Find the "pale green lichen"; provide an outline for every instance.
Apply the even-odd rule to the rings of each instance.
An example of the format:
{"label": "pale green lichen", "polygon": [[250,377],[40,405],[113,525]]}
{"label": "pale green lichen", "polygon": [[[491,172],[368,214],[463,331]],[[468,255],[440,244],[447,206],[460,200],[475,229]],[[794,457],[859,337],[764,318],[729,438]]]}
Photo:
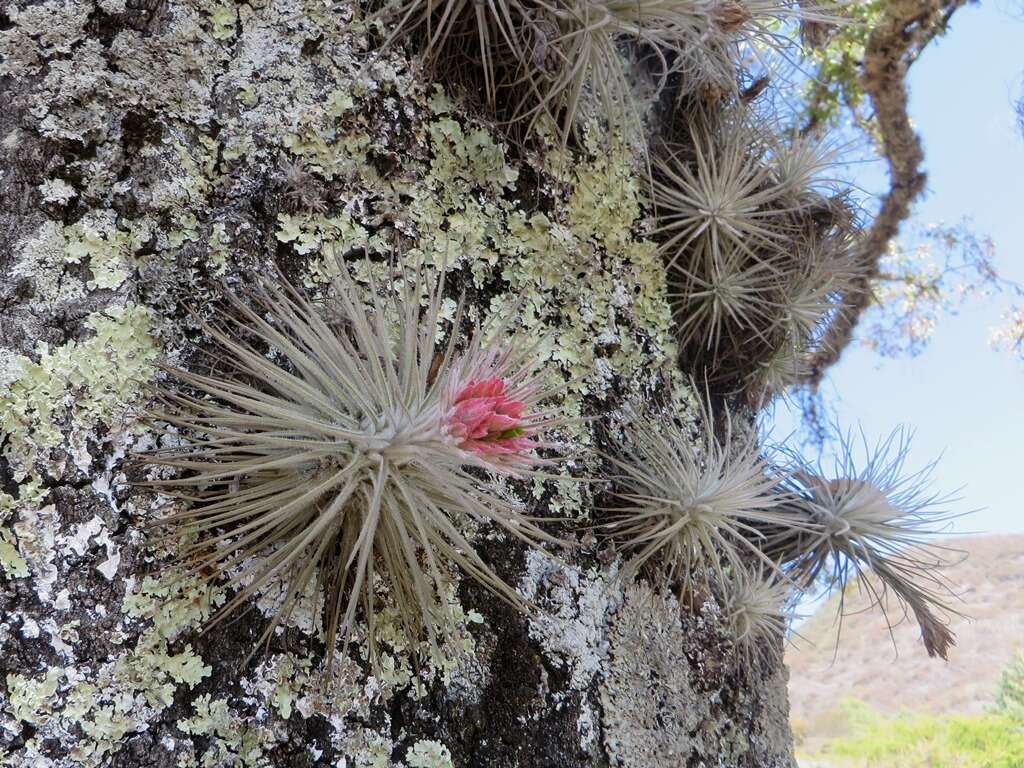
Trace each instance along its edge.
{"label": "pale green lichen", "polygon": [[215,275],[223,275],[227,265],[228,249],[231,243],[231,239],[223,222],[217,222],[213,224],[208,241],[209,245],[209,260]]}
{"label": "pale green lichen", "polygon": [[296,252],[303,255],[319,251],[324,248],[334,255],[342,255],[357,245],[362,245],[368,242],[369,236],[365,229],[354,222],[351,217],[343,213],[336,216],[326,216],[314,214],[302,214],[292,215],[283,213],[278,215],[279,226],[275,236],[281,243],[291,243]]}
{"label": "pale green lichen", "polygon": [[208,737],[209,745],[201,755],[181,754],[176,764],[180,768],[216,768],[227,765],[238,766],[242,768],[261,768],[269,764],[264,755],[265,750],[275,743],[273,732],[267,727],[247,720],[231,709],[226,698],[212,699],[211,694],[203,694],[191,702],[195,713],[192,717],[176,721],[178,729],[186,734]]}
{"label": "pale green lichen", "polygon": [[6,394],[0,395],[0,434],[6,438],[5,457],[11,462],[16,480],[24,480],[37,460],[44,459],[47,451],[65,443],[64,420],[69,418],[71,432],[87,432],[99,425],[112,426],[135,399],[140,387],[152,374],[157,346],[150,334],[150,314],[146,308],[130,304],[123,306],[113,306],[89,316],[84,325],[95,334],[83,342],[72,341],[53,349],[43,342],[37,348],[38,362],[25,357],[18,360],[21,372]]}
{"label": "pale green lichen", "polygon": [[631,152],[620,144],[613,145],[611,151],[603,150],[590,133],[586,148],[593,156],[593,160],[573,175],[573,190],[568,202],[568,217],[577,236],[593,239],[601,243],[613,254],[623,252],[634,243],[635,224],[641,213],[637,185],[638,180],[633,168],[634,157]]}
{"label": "pale green lichen", "polygon": [[394,746],[387,732],[381,732],[368,728],[358,728],[336,740],[336,745],[346,760],[351,759],[357,768],[401,768],[390,759]]}
{"label": "pale green lichen", "polygon": [[[491,311],[511,313],[515,296],[526,296],[522,322],[529,334],[556,338],[551,357],[572,377],[575,392],[601,397],[614,375],[631,380],[646,370],[659,368],[672,355],[668,331],[671,318],[665,295],[664,271],[651,243],[635,238],[641,212],[627,153],[620,151],[602,155],[593,161],[574,164],[568,222],[555,222],[540,214],[527,219],[517,212],[510,217],[508,244],[515,258],[502,266],[501,275],[511,288],[509,294],[492,301]],[[602,210],[599,217],[586,212],[593,206]]]}
{"label": "pale green lichen", "polygon": [[369,135],[361,131],[350,132],[338,124],[338,120],[332,113],[331,104],[325,104],[319,109],[312,109],[299,117],[299,130],[284,137],[282,144],[292,154],[305,160],[309,167],[329,181],[338,177],[357,176],[371,182],[377,181],[378,175],[366,158],[372,143]]}
{"label": "pale green lichen", "polygon": [[222,591],[212,588],[204,581],[194,576],[184,579],[173,572],[159,579],[147,575],[138,587],[126,595],[122,604],[122,611],[130,617],[152,621],[152,632],[156,640],[171,641],[190,629],[200,626],[226,598]]}
{"label": "pale green lichen", "polygon": [[[19,553],[15,544],[14,533],[0,527],[0,566],[9,578],[23,578],[29,576],[29,571],[27,563]],[[9,499],[8,503],[13,505],[14,501],[8,494],[2,494]]]}
{"label": "pale green lichen", "polygon": [[[203,663],[188,643],[177,653],[169,652],[168,643],[182,633],[195,629],[209,614],[217,599],[193,580],[172,585],[147,579],[136,595],[128,600],[128,610],[134,614],[150,613],[155,620],[140,636],[132,648],[108,662],[99,664],[95,673],[86,678],[77,670],[52,667],[42,679],[28,679],[18,675],[9,676],[7,682],[12,711],[20,719],[40,724],[39,738],[50,738],[80,728],[84,736],[69,744],[68,754],[76,765],[99,765],[120,748],[126,735],[145,730],[148,718],[171,705],[175,693],[182,685],[191,689],[211,673],[211,667]],[[116,643],[119,637],[116,633],[110,638]]]}
{"label": "pale green lichen", "polygon": [[[296,703],[302,699],[305,688],[311,679],[312,661],[308,658],[303,658],[290,654],[280,654],[273,659],[270,665],[274,685],[267,695],[267,700],[278,712],[282,718],[288,719],[291,715]],[[307,710],[304,716],[310,715]]]}
{"label": "pale green lichen", "polygon": [[235,6],[227,4],[217,4],[208,10],[211,26],[212,26],[211,33],[215,39],[225,41],[231,39],[235,34],[235,29],[238,19],[238,12]]}
{"label": "pale green lichen", "polygon": [[[30,304],[42,311],[49,311],[81,300],[87,294],[83,281],[67,279],[65,226],[55,221],[46,221],[14,247],[15,259],[11,274],[16,278],[31,281],[35,294]],[[5,367],[10,367],[9,361]]]}
{"label": "pale green lichen", "polygon": [[12,510],[18,510],[18,517],[11,527],[14,542],[19,554],[27,564],[33,587],[40,602],[45,605],[51,601],[58,574],[55,545],[59,523],[55,507],[51,504],[43,506],[40,502],[45,493],[38,478],[31,478],[18,486],[19,497],[11,502]]}
{"label": "pale green lichen", "polygon": [[51,668],[40,678],[33,678],[19,674],[8,674],[6,680],[8,695],[7,709],[19,720],[40,726],[51,713],[59,682],[64,672],[59,668]]}
{"label": "pale green lichen", "polygon": [[86,284],[89,289],[115,289],[122,285],[129,273],[127,269],[130,258],[151,235],[145,227],[134,229],[122,229],[115,224],[116,215],[110,211],[92,213],[65,229],[65,262],[75,264],[87,262],[93,276]]}
{"label": "pale green lichen", "polygon": [[[468,626],[483,623],[483,616],[474,610],[466,611],[458,600],[455,591],[455,584],[450,584],[447,593],[447,615],[451,617],[452,623],[436,653],[428,640],[410,641],[406,634],[397,608],[388,607],[379,612],[375,619],[377,642],[384,648],[377,673],[385,699],[407,688],[412,698],[421,699],[426,696],[432,682],[439,679],[446,688],[456,677],[465,678],[474,665],[476,645]],[[364,645],[362,649],[365,657],[366,649]]]}
{"label": "pale green lichen", "polygon": [[447,747],[438,741],[430,740],[420,740],[413,745],[406,755],[405,761],[409,768],[453,768],[452,756]]}
{"label": "pale green lichen", "polygon": [[148,719],[170,706],[179,687],[193,688],[212,673],[212,668],[197,655],[189,643],[177,653],[171,653],[167,644],[182,634],[196,630],[223,598],[194,579],[184,580],[169,577],[159,581],[147,577],[137,592],[125,597],[126,612],[130,616],[147,617],[152,621],[138,638],[133,647],[102,666],[92,678],[76,682],[68,692],[62,708],[53,712],[56,722],[78,725],[87,736],[74,745],[71,754],[76,761],[88,765],[99,765],[109,755],[119,750],[126,735],[144,730]]}
{"label": "pale green lichen", "polygon": [[479,127],[466,131],[453,119],[444,117],[432,122],[429,127],[433,153],[431,164],[431,174],[434,180],[448,187],[457,180],[489,188],[498,193],[505,188],[513,186],[519,173],[506,163],[504,151],[489,132]]}

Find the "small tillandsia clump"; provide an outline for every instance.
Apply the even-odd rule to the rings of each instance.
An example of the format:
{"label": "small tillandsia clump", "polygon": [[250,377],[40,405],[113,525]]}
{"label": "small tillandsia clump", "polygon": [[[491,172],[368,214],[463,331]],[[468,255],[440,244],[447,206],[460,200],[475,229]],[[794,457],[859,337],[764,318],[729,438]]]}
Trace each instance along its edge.
{"label": "small tillandsia clump", "polygon": [[622,572],[625,579],[633,576],[647,562],[658,559],[661,571],[684,593],[728,580],[728,573],[742,570],[750,559],[774,566],[762,553],[757,541],[760,526],[790,526],[794,518],[778,509],[781,502],[768,466],[762,457],[756,430],[739,431],[727,409],[717,421],[709,404],[701,404],[697,437],[670,417],[661,417],[653,413],[630,413],[622,435],[606,458],[613,468],[614,502],[606,511],[612,519],[602,527],[630,559]]}
{"label": "small tillandsia clump", "polygon": [[736,105],[691,116],[685,135],[658,148],[650,202],[654,217],[653,232],[665,263],[681,352],[690,365],[702,370],[718,389],[744,390],[754,408],[809,376],[809,362],[846,286],[857,272],[853,249],[857,218],[846,194],[829,173],[836,154],[828,144],[798,137],[787,139],[764,127],[746,107]]}
{"label": "small tillandsia clump", "polygon": [[322,616],[329,666],[338,640],[344,644],[359,617],[366,622],[371,662],[377,659],[376,613],[387,606],[396,609],[408,639],[426,638],[435,653],[451,627],[447,589],[458,570],[519,609],[525,602],[476,552],[468,530],[489,523],[533,547],[558,541],[497,488],[496,477],[541,475],[547,462],[537,450],[551,447],[544,433],[559,420],[540,406],[552,393],[542,383],[535,346],[496,329],[491,343],[479,329],[467,341],[460,337],[463,310],[456,308],[447,343],[437,344],[445,280],[417,269],[415,279],[359,286],[341,262],[325,310],[280,279],[265,279],[245,297],[228,295],[228,308],[202,327],[211,346],[204,351],[211,362],[205,373],[167,367],[152,419],[180,437],[180,444],[140,455],[144,464],[168,468],[178,475],[144,484],[187,503],[185,508],[160,521],[185,572],[223,578],[238,590],[213,619],[213,624],[244,608],[257,594],[280,582],[284,595],[261,640],[266,642],[311,588]]}
{"label": "small tillandsia clump", "polygon": [[818,584],[840,592],[840,617],[848,586],[854,584],[867,595],[871,603],[885,611],[892,607],[888,597],[892,594],[904,615],[910,610],[921,629],[923,643],[929,655],[945,657],[956,639],[948,626],[948,614],[957,612],[951,605],[956,596],[942,571],[951,564],[954,552],[933,542],[956,515],[946,511],[953,498],[929,491],[934,462],[914,473],[903,473],[912,433],[901,427],[872,447],[861,433],[861,446],[868,459],[859,467],[852,433],[842,434],[833,467],[815,464],[791,452],[784,452],[780,460],[786,472],[778,492],[784,496],[783,508],[799,524],[765,532],[765,552],[783,562],[786,574],[803,589]]}
{"label": "small tillandsia clump", "polygon": [[686,49],[699,45],[700,37],[709,25],[709,12],[699,3],[650,0],[628,3],[595,3],[590,0],[559,0],[555,2],[520,0],[490,0],[476,4],[460,0],[400,0],[386,7],[385,15],[393,27],[392,38],[404,33],[420,38],[428,61],[436,65],[456,61],[462,72],[479,68],[489,107],[527,135],[550,118],[563,144],[578,126],[589,102],[596,108],[587,117],[597,117],[615,128],[638,126],[640,109],[633,94],[623,43],[642,47],[655,71],[656,88],[661,88]]}
{"label": "small tillandsia clump", "polygon": [[764,0],[644,0],[597,2],[591,0],[394,0],[385,4],[378,17],[392,42],[404,36],[419,40],[428,63],[462,75],[478,69],[489,107],[509,125],[523,127],[527,135],[550,119],[564,143],[572,133],[595,117],[617,130],[641,128],[645,111],[664,89],[678,95],[710,89],[733,92],[741,50],[778,48],[785,38],[776,29],[782,22],[810,20],[825,21],[834,18],[812,4]]}
{"label": "small tillandsia clump", "polygon": [[795,593],[793,585],[777,567],[771,567],[760,562],[730,570],[725,581],[717,586],[724,617],[733,637],[739,657],[750,667],[755,659],[773,661],[779,659],[790,613],[790,604]]}

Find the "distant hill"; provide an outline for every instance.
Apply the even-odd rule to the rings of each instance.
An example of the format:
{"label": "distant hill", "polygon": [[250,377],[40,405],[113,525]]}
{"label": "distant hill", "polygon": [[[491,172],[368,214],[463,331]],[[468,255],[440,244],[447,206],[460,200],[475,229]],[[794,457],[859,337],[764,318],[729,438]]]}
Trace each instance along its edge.
{"label": "distant hill", "polygon": [[[1001,535],[949,540],[948,545],[968,552],[968,559],[947,571],[964,602],[957,607],[970,618],[954,618],[952,626],[957,636],[957,646],[951,650],[949,662],[929,658],[921,644],[917,626],[907,619],[894,628],[895,649],[880,611],[847,615],[842,622],[842,636],[836,654],[835,597],[797,630],[805,639],[795,638],[785,657],[790,670],[791,717],[795,727],[811,736],[827,736],[839,700],[856,697],[883,712],[906,710],[936,713],[974,713],[983,711],[993,702],[995,685],[1016,648],[1024,647],[1024,535]],[[858,608],[857,600],[847,596],[847,612]]]}

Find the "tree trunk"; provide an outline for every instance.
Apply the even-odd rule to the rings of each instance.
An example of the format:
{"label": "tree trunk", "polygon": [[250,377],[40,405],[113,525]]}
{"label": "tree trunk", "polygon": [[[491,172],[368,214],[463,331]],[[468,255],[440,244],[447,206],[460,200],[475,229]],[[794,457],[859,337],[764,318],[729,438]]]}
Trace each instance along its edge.
{"label": "tree trunk", "polygon": [[[229,286],[239,288],[277,265],[295,283],[314,287],[335,269],[333,257],[390,252],[399,232],[408,257],[444,265],[480,317],[516,312],[516,326],[551,345],[551,368],[569,380],[565,408],[580,415],[605,417],[655,396],[692,399],[675,366],[663,267],[643,232],[634,156],[598,143],[571,153],[518,150],[441,88],[399,48],[384,52],[348,1],[280,0],[244,4],[170,0],[13,0],[0,14],[0,580],[0,741],[7,765],[216,766],[792,766],[784,669],[778,661],[742,662],[712,597],[679,600],[644,581],[622,584],[618,556],[590,532],[603,485],[563,482],[514,491],[540,515],[562,516],[579,545],[557,560],[481,535],[480,554],[537,606],[527,618],[463,581],[456,596],[466,624],[443,661],[417,666],[396,633],[385,669],[373,676],[356,651],[329,684],[318,673],[323,660],[313,614],[298,612],[264,652],[247,661],[275,598],[268,594],[248,613],[202,634],[203,623],[225,596],[218,586],[171,579],[169,550],[146,531],[166,503],[135,488],[127,454],[156,444],[139,414],[159,359],[188,367],[202,318]],[[578,446],[600,446],[600,420],[579,420],[567,429]],[[601,463],[591,459],[572,470],[592,477]]]}

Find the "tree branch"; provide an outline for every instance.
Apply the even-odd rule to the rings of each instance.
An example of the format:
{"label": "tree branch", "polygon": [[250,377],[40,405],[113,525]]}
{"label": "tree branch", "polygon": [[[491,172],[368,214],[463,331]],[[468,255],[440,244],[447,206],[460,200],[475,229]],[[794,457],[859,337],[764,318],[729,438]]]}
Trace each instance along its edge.
{"label": "tree branch", "polygon": [[900,225],[909,217],[912,205],[926,186],[926,173],[920,168],[925,156],[919,138],[913,130],[907,111],[908,92],[906,85],[907,70],[927,44],[945,29],[950,16],[969,0],[893,0],[870,35],[864,57],[862,83],[873,104],[884,156],[889,166],[890,188],[875,219],[863,238],[858,253],[859,273],[846,291],[842,308],[828,330],[820,348],[814,357],[807,383],[816,389],[828,368],[837,362],[850,342],[859,319],[872,302],[871,284],[879,275],[879,261],[886,252],[889,241],[897,235]]}

